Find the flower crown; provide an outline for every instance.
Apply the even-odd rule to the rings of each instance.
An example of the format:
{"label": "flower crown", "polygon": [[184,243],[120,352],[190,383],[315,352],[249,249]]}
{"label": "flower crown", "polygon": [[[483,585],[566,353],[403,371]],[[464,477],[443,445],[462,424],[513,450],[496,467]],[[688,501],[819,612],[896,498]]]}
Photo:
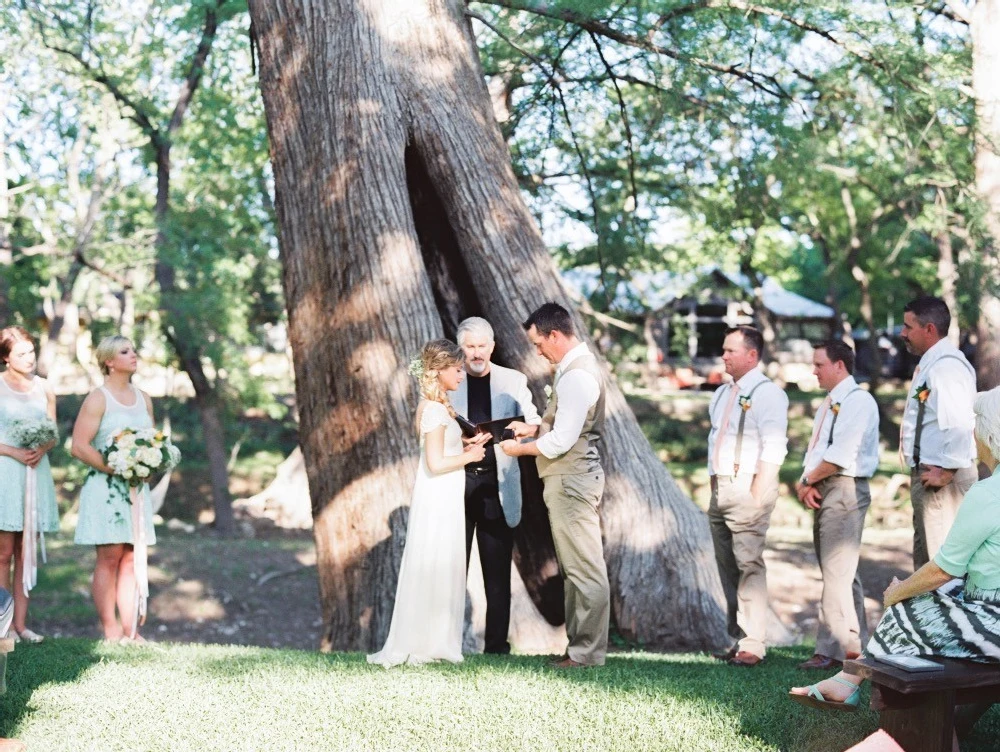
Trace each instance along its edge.
{"label": "flower crown", "polygon": [[424,365],[422,357],[418,355],[411,359],[407,368],[408,373],[419,381],[423,378],[425,371]]}

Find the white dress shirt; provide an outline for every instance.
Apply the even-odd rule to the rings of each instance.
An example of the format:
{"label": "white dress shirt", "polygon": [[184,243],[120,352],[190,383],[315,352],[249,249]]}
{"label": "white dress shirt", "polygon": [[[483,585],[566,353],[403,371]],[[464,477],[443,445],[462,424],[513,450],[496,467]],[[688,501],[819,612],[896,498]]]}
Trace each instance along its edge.
{"label": "white dress shirt", "polygon": [[853,376],[847,376],[829,392],[830,404],[824,412],[821,408],[815,419],[823,421],[812,450],[807,452],[804,463],[804,475],[807,475],[824,461],[841,467],[841,475],[852,477],[871,478],[879,465],[879,442],[878,438],[879,418],[877,403],[870,393],[859,388]]}
{"label": "white dress shirt", "polygon": [[719,475],[734,475],[735,465],[739,465],[739,476],[754,475],[759,461],[781,466],[787,452],[787,423],[788,399],[783,390],[767,378],[761,371],[753,369],[736,382],[732,382],[716,390],[710,403],[709,410],[712,425],[708,442],[708,463],[710,476],[715,474],[712,460],[727,401],[733,388],[739,388],[739,395],[746,396],[756,387],[747,410],[740,458],[735,458],[736,442],[742,408],[738,398],[734,406],[725,435],[721,437],[719,456]]}
{"label": "white dress shirt", "polygon": [[537,448],[542,455],[549,459],[554,459],[568,452],[580,437],[589,410],[598,401],[600,394],[600,386],[594,377],[582,368],[566,372],[567,367],[580,357],[593,357],[585,343],[581,343],[567,352],[558,365],[555,374],[555,389],[558,399],[557,409],[552,429],[537,441]]}
{"label": "white dress shirt", "polygon": [[951,469],[964,468],[973,464],[977,454],[973,434],[975,419],[973,404],[976,394],[975,372],[962,353],[948,339],[942,339],[924,353],[918,365],[920,370],[913,382],[907,395],[902,426],[902,449],[906,465],[912,468],[916,423],[919,404],[913,395],[925,384],[931,389],[925,406],[920,452],[920,463]]}

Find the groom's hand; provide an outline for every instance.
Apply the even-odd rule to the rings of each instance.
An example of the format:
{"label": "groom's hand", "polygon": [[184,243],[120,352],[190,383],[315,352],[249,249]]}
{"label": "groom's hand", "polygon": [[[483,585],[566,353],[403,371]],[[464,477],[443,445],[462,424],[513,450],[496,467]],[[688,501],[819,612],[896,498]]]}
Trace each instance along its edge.
{"label": "groom's hand", "polygon": [[536,436],[538,431],[538,425],[532,425],[519,421],[513,421],[505,427],[508,430],[512,430],[516,439],[531,438]]}
{"label": "groom's hand", "polygon": [[520,451],[521,445],[519,441],[515,439],[509,439],[499,443],[500,448],[507,456],[514,457],[519,456],[524,452]]}

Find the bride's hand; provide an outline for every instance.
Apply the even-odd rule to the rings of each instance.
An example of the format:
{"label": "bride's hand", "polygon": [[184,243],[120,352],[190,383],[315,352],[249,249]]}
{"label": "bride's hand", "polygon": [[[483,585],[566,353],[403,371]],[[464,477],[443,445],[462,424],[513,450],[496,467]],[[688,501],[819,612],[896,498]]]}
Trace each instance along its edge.
{"label": "bride's hand", "polygon": [[469,444],[464,449],[463,454],[464,464],[483,461],[485,454],[485,445],[481,442],[479,443]]}

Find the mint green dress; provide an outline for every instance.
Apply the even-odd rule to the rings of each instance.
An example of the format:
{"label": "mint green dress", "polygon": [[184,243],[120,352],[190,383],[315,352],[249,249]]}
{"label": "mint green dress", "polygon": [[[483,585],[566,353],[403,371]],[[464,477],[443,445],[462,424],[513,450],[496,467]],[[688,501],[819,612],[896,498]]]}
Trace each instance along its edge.
{"label": "mint green dress", "polygon": [[[81,490],[77,527],[74,540],[76,544],[95,545],[133,543],[129,498],[108,485],[108,476],[102,473],[93,472],[87,478]],[[149,428],[153,425],[141,392],[133,386],[134,400],[133,405],[124,405],[118,402],[105,387],[99,387],[105,398],[105,411],[98,430],[92,442],[92,446],[103,453],[114,434],[124,428],[140,429]],[[148,544],[156,543],[151,504],[147,502],[145,509],[146,535]],[[148,484],[144,484],[138,491],[149,494]]]}
{"label": "mint green dress", "polygon": [[[35,376],[31,391],[23,393],[11,389],[4,379],[0,376],[0,443],[10,446],[18,446],[9,435],[13,424],[16,420],[39,420],[47,417],[47,399],[41,378]],[[26,466],[11,457],[0,456],[0,531],[22,532],[24,527],[24,502]],[[38,530],[47,533],[58,532],[59,524],[55,490],[47,454],[35,468],[36,474]]]}

